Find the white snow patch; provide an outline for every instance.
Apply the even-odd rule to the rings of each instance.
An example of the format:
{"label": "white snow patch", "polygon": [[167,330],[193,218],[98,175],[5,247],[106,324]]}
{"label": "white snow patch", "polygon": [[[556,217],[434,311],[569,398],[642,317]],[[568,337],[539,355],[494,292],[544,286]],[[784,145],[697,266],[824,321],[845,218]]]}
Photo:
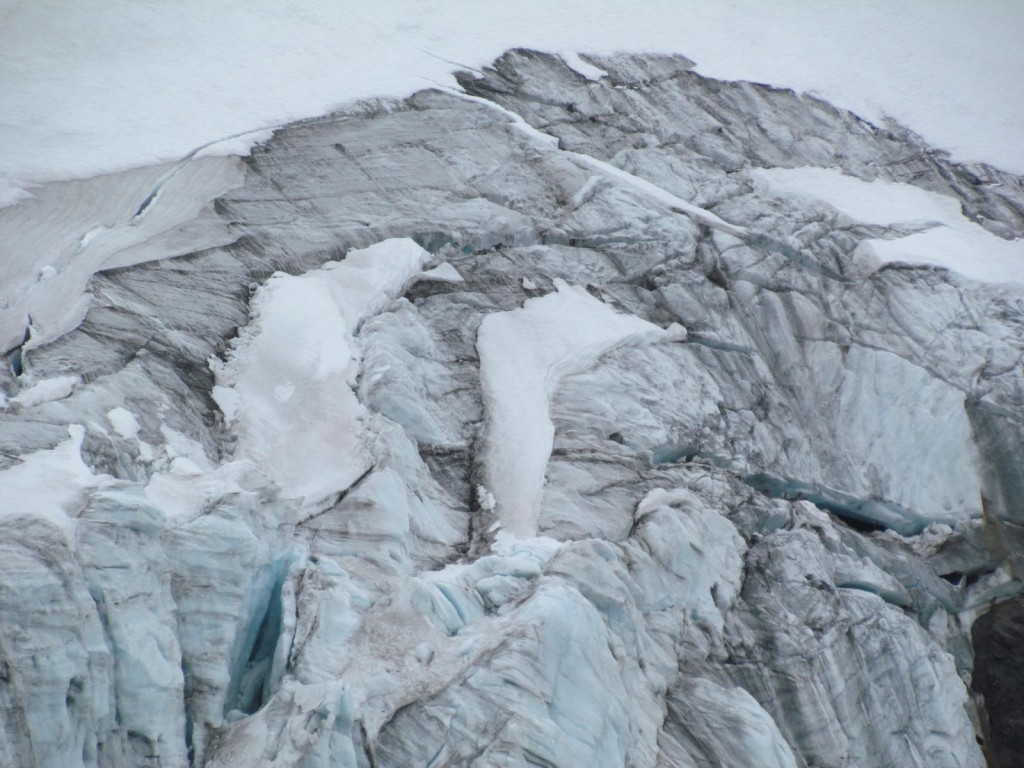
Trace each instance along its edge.
{"label": "white snow patch", "polygon": [[459,273],[457,269],[448,262],[444,262],[436,267],[422,272],[418,277],[419,280],[429,280],[453,283],[460,283],[465,282],[464,277]]}
{"label": "white snow patch", "polygon": [[176,430],[165,425],[161,425],[161,432],[165,441],[165,451],[168,458],[172,460],[179,458],[186,458],[193,464],[200,467],[205,471],[210,471],[214,468],[203,447],[199,442]]}
{"label": "white snow patch", "polygon": [[965,219],[962,223],[948,225],[894,240],[871,240],[861,243],[854,255],[867,273],[887,263],[930,264],[948,269],[980,282],[1024,284],[1024,241],[1007,241],[992,234],[978,225]]}
{"label": "white snow patch", "polygon": [[118,406],[107,412],[107,418],[114,430],[122,437],[128,439],[136,439],[140,430],[140,425],[135,415],[124,407]]}
{"label": "white snow patch", "polygon": [[599,186],[605,180],[604,176],[595,174],[589,177],[585,184],[573,195],[570,201],[570,205],[574,209],[578,208],[592,197]]}
{"label": "white snow patch", "polygon": [[487,416],[483,455],[487,487],[497,500],[496,509],[504,531],[523,538],[535,535],[542,489],[555,430],[549,415],[549,399],[561,377],[586,369],[603,353],[630,340],[664,340],[667,332],[638,317],[619,314],[578,287],[555,280],[557,292],[526,301],[522,309],[492,314],[484,318],[477,335],[482,393]]}
{"label": "white snow patch", "polygon": [[496,500],[493,494],[484,485],[477,485],[476,490],[477,498],[479,507],[485,511],[492,512],[496,506]]}
{"label": "white snow patch", "polygon": [[682,325],[676,322],[673,322],[665,329],[666,339],[675,342],[686,342],[688,339],[688,330]]}
{"label": "white snow patch", "polygon": [[296,391],[296,387],[292,382],[288,381],[276,385],[274,389],[274,397],[278,402],[283,404],[290,400]]}
{"label": "white snow patch", "polygon": [[79,376],[61,376],[43,380],[24,390],[9,400],[9,404],[22,408],[30,408],[49,402],[66,398],[73,392],[74,388],[79,382]]}
{"label": "white snow patch", "polygon": [[12,178],[8,178],[0,177],[0,209],[5,207],[12,206],[25,200],[31,199],[33,196],[23,185],[17,182]]}
{"label": "white snow patch", "polygon": [[239,436],[235,458],[251,460],[261,471],[279,485],[287,498],[304,498],[311,504],[347,488],[370,467],[372,462],[365,419],[368,414],[353,391],[360,368],[360,352],[354,337],[363,319],[380,312],[422,268],[430,255],[410,239],[390,240],[348,254],[346,259],[296,277],[277,273],[257,292],[252,304],[252,321],[242,332],[225,361],[210,359],[217,380],[212,395]]}
{"label": "white snow patch", "polygon": [[695,499],[693,492],[688,489],[664,489],[656,488],[647,493],[637,505],[635,516],[638,519],[662,507],[672,507],[678,505],[693,504]]}
{"label": "white snow patch", "polygon": [[897,224],[922,227],[951,220],[961,215],[960,203],[955,199],[908,184],[883,181],[866,182],[856,177],[847,175],[837,168],[801,167],[787,168],[754,169],[750,172],[761,189],[780,194],[825,202],[857,223],[885,226]]}
{"label": "white snow patch", "polygon": [[607,71],[586,61],[577,52],[562,52],[561,57],[565,62],[569,68],[586,78],[593,81],[598,81],[603,77],[607,76]]}
{"label": "white snow patch", "polygon": [[87,501],[89,492],[111,478],[105,475],[94,475],[81,458],[81,448],[86,429],[79,424],[68,425],[69,438],[53,448],[21,456],[21,463],[0,472],[0,516],[27,514],[41,517],[60,527],[70,539],[73,534],[75,519]]}
{"label": "white snow patch", "polygon": [[907,184],[882,181],[866,182],[833,169],[804,167],[791,169],[758,169],[750,172],[762,191],[811,199],[826,203],[852,222],[890,227],[896,226],[923,230],[900,238],[866,240],[859,245],[854,257],[865,272],[869,273],[888,263],[928,264],[946,268],[981,282],[1024,284],[1024,241],[1007,241],[991,233],[965,217],[957,200]]}
{"label": "white snow patch", "polygon": [[[118,434],[123,438],[137,441],[139,448],[139,457],[144,461],[151,461],[155,458],[156,453],[152,445],[138,437],[140,425],[134,413],[123,407],[119,406],[107,412],[107,420]],[[195,442],[195,446],[201,454],[203,449]]]}
{"label": "white snow patch", "polygon": [[78,245],[76,250],[80,252],[88,248],[94,241],[105,233],[109,231],[109,228],[101,225],[87,231],[79,240]]}
{"label": "white snow patch", "polygon": [[145,488],[146,497],[170,519],[185,522],[196,518],[205,512],[209,504],[231,493],[241,493],[255,490],[265,486],[266,480],[252,461],[232,461],[213,469],[202,466],[190,458],[180,456],[171,459],[165,470],[154,473]]}

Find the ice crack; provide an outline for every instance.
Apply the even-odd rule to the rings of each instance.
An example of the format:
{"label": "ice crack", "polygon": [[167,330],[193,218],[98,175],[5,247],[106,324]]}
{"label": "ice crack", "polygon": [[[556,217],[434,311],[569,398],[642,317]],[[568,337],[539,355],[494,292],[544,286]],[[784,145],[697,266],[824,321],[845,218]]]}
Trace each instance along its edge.
{"label": "ice crack", "polygon": [[522,116],[502,106],[484,98],[449,89],[448,90],[463,99],[484,105],[509,117],[514,127],[539,143],[548,146],[566,156],[577,166],[634,189],[645,197],[655,201],[670,211],[688,216],[698,223],[738,238],[746,238],[749,233],[747,229],[724,220],[712,212],[688,202],[647,180],[632,174],[609,163],[585,154],[559,148],[559,139],[541,131],[528,123]]}

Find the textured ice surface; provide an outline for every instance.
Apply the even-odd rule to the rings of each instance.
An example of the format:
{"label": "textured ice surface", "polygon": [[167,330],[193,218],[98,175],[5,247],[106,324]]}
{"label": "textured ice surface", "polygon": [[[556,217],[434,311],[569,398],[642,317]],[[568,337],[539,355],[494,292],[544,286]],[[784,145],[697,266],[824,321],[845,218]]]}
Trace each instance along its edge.
{"label": "textured ice surface", "polygon": [[764,180],[771,190],[779,194],[821,200],[854,223],[904,228],[909,234],[881,239],[867,239],[860,244],[855,256],[866,271],[873,271],[884,264],[896,262],[937,265],[984,282],[1024,284],[1024,238],[1011,241],[995,236],[964,216],[958,200],[907,184],[878,181],[868,182],[843,174],[835,169],[814,168],[774,169],[756,169],[754,179]]}
{"label": "textured ice surface", "polygon": [[22,342],[28,324],[32,324],[28,347],[48,342],[77,326],[90,302],[83,294],[92,275],[98,271],[177,255],[231,241],[227,225],[213,216],[208,206],[212,199],[241,180],[240,166],[236,158],[209,158],[204,160],[143,168],[125,174],[101,176],[64,185],[42,187],[16,209],[0,208],[0,349],[6,350]]}
{"label": "textured ice surface", "polygon": [[0,516],[39,516],[62,528],[70,535],[79,510],[87,503],[89,492],[102,482],[82,460],[81,449],[85,431],[84,426],[75,424],[68,427],[68,438],[53,448],[41,450],[21,456],[18,464],[0,472],[0,486],[3,490],[3,498],[0,504]]}
{"label": "textured ice surface", "polygon": [[[983,740],[1014,732],[1011,708],[993,708],[974,693],[973,621],[1020,591],[1024,324],[1019,289],[904,262],[863,270],[863,248],[911,239],[940,197],[963,212],[945,228],[976,226],[1007,244],[1024,233],[1021,179],[983,165],[957,166],[897,125],[881,129],[816,99],[753,84],[706,80],[678,57],[588,56],[588,78],[558,57],[518,50],[459,80],[472,99],[438,89],[285,127],[236,169],[241,183],[195,209],[195,188],[164,188],[129,232],[142,239],[91,274],[80,325],[52,340],[15,327],[0,386],[0,763],[51,768],[412,766],[712,766],[981,768]],[[4,208],[8,230],[76,242],[93,227],[61,226],[63,206],[93,188],[121,210],[167,168],[39,189],[39,205]],[[818,168],[810,197],[767,186],[758,169]],[[161,208],[200,211],[173,237],[141,228]],[[880,212],[862,209],[865,188],[903,195]],[[47,266],[66,267],[31,249],[32,271]],[[852,175],[853,202],[838,194]]]}
{"label": "textured ice surface", "polygon": [[516,113],[498,107],[492,102],[480,97],[464,97],[492,108],[497,108],[511,120],[516,129],[527,135],[540,146],[546,145],[559,150],[561,155],[583,169],[596,173],[573,198],[579,204],[602,176],[620,183],[673,212],[685,214],[700,223],[727,234],[742,238],[748,233],[744,228],[731,224],[709,211],[686,201],[653,183],[606,162],[588,155],[570,151],[560,147],[556,138],[537,129]]}

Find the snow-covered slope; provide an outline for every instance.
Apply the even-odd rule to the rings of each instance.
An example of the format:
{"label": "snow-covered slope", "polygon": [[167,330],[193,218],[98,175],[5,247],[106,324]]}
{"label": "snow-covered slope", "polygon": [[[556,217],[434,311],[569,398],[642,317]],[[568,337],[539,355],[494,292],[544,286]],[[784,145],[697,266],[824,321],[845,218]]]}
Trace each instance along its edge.
{"label": "snow-covered slope", "polygon": [[178,159],[211,141],[210,153],[239,152],[263,135],[259,132],[290,120],[318,115],[362,97],[402,97],[435,83],[450,85],[452,67],[481,68],[509,48],[520,46],[562,53],[579,70],[593,77],[593,70],[575,54],[627,52],[684,53],[699,64],[702,74],[725,79],[746,79],[811,92],[875,121],[889,114],[963,160],[988,162],[1024,174],[1024,93],[1022,89],[1024,5],[1004,0],[905,0],[897,4],[881,0],[826,0],[813,4],[780,0],[648,0],[639,6],[608,0],[508,0],[482,8],[473,0],[430,2],[383,0],[357,6],[313,0],[180,0],[174,3],[141,3],[125,0],[68,3],[63,0],[0,0],[0,86],[4,112],[0,125],[0,206],[33,183],[92,175]]}
{"label": "snow-covered slope", "polygon": [[[55,314],[9,332],[0,423],[0,766],[323,768],[330,766],[902,766],[972,768],[1013,753],[1015,667],[1008,663],[1024,539],[1024,312],[1020,285],[976,280],[994,241],[1012,262],[1024,225],[1023,180],[985,164],[957,165],[902,127],[882,127],[793,91],[703,78],[680,56],[592,56],[582,63],[520,49],[457,79],[464,92],[435,88],[401,100],[374,101],[282,128],[243,161],[208,161],[151,195],[166,166],[46,187],[36,200],[0,211],[5,231],[51,233],[56,250],[114,244],[81,269],[92,274],[75,328]],[[939,265],[910,248],[889,259],[884,248],[947,228],[973,240],[976,255]],[[98,191],[118,212],[100,234],[47,224],[85,190]]]}

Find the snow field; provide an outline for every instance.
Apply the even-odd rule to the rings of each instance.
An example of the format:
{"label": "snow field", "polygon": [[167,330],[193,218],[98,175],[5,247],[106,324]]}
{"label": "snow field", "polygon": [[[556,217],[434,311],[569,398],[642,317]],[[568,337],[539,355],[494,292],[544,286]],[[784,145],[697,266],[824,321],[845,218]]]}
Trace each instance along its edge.
{"label": "snow field", "polygon": [[[359,98],[401,96],[435,84],[452,85],[451,70],[481,68],[510,47],[527,47],[560,53],[574,69],[592,80],[601,72],[578,57],[578,52],[682,53],[697,62],[700,73],[724,79],[745,79],[811,92],[878,122],[888,113],[960,159],[989,161],[1014,172],[1024,172],[1024,99],[1022,95],[1024,4],[1003,1],[911,0],[895,5],[885,0],[825,1],[813,5],[783,0],[650,0],[639,7],[610,0],[516,0],[482,8],[471,0],[420,3],[386,0],[363,6],[296,0],[225,0],[212,4],[194,0],[165,4],[108,0],[73,5],[60,0],[0,1],[0,80],[4,94],[4,119],[0,129],[0,205],[30,194],[32,183],[90,175],[181,158],[204,144],[323,113]],[[244,152],[254,133],[208,148],[223,153]]]}

